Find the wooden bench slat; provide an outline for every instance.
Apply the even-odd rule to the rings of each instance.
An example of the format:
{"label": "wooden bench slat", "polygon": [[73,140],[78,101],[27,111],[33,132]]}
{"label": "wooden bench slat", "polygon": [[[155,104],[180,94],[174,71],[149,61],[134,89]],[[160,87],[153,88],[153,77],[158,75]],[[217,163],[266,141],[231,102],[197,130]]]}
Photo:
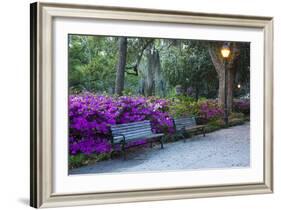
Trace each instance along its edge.
{"label": "wooden bench slat", "polygon": [[124,136],[114,136],[113,141],[114,144],[118,144],[124,140],[123,137]]}
{"label": "wooden bench slat", "polygon": [[177,118],[174,119],[175,121],[179,120],[177,121],[186,120],[191,120],[195,118],[196,117],[190,116],[189,117],[185,117]]}
{"label": "wooden bench slat", "polygon": [[151,125],[141,125],[141,126],[127,127],[118,128],[114,127],[116,128],[111,128],[112,131],[121,130],[136,130],[144,128],[148,129],[146,128],[151,128]]}
{"label": "wooden bench slat", "polygon": [[196,121],[194,120],[175,120],[175,123],[180,123],[178,124],[183,123],[196,123]]}
{"label": "wooden bench slat", "polygon": [[174,118],[175,122],[179,122],[192,121],[193,123],[194,119],[193,117],[190,118],[179,118],[175,119]]}
{"label": "wooden bench slat", "polygon": [[122,134],[126,136],[129,135],[137,135],[141,133],[145,133],[149,134],[154,133],[150,130],[137,130],[139,131],[125,132],[112,132],[113,136],[114,135]]}
{"label": "wooden bench slat", "polygon": [[190,130],[195,129],[204,128],[206,126],[202,125],[195,125],[197,126],[190,127],[186,127],[186,130]]}
{"label": "wooden bench slat", "polygon": [[178,123],[180,122],[175,122],[176,125],[190,125],[188,124],[193,125],[197,123],[194,122],[182,122]]}
{"label": "wooden bench slat", "polygon": [[137,126],[133,126],[129,127],[131,126],[125,127],[112,127],[111,130],[121,130],[136,129],[145,128],[149,128],[152,126],[148,125],[139,125]]}
{"label": "wooden bench slat", "polygon": [[159,133],[161,134],[153,134],[153,133],[149,135],[137,136],[131,136],[127,139],[129,140],[140,139],[149,139],[163,136],[164,134]]}
{"label": "wooden bench slat", "polygon": [[120,131],[124,132],[129,131],[141,130],[146,129],[147,130],[151,130],[151,126],[142,126],[138,127],[134,127],[130,128],[132,127],[120,128],[116,129],[118,128],[112,129],[111,128],[112,132],[116,132]]}
{"label": "wooden bench slat", "polygon": [[174,123],[178,125],[189,124],[196,124],[196,122],[190,121],[187,121],[183,122],[176,122]]}
{"label": "wooden bench slat", "polygon": [[154,134],[151,132],[147,133],[149,132],[143,132],[141,133],[129,134],[125,134],[125,138],[127,139],[132,138],[139,138],[137,137],[142,138],[145,136],[149,136]]}
{"label": "wooden bench slat", "polygon": [[121,134],[127,135],[141,133],[152,133],[151,129],[149,128],[147,129],[133,130],[129,131],[131,130],[121,131],[123,130],[117,131],[112,131],[112,134],[118,134],[123,133]]}
{"label": "wooden bench slat", "polygon": [[126,133],[123,133],[123,134],[125,138],[126,139],[127,139],[133,136],[138,137],[138,136],[142,137],[140,136],[150,135],[153,133],[151,132],[141,132],[139,133],[128,133],[130,134]]}
{"label": "wooden bench slat", "polygon": [[147,130],[151,130],[151,127],[149,126],[141,126],[137,128],[135,127],[131,128],[127,127],[128,128],[115,129],[111,129],[112,132],[121,132],[134,131],[146,129]]}
{"label": "wooden bench slat", "polygon": [[136,122],[121,124],[116,124],[111,126],[112,128],[116,128],[129,127],[135,127],[133,126],[137,127],[143,125],[150,125],[150,121],[149,120],[145,120],[145,121]]}
{"label": "wooden bench slat", "polygon": [[[165,134],[151,134],[149,135],[132,136],[128,136],[126,139],[126,142],[134,141],[135,140],[148,139],[160,137],[164,135]],[[124,139],[121,139],[120,137],[116,139],[119,141],[121,141]]]}
{"label": "wooden bench slat", "polygon": [[149,132],[145,131],[141,131],[143,132],[133,133],[121,133],[126,137],[124,138],[129,138],[131,136],[139,136],[150,135],[154,134],[150,131]]}

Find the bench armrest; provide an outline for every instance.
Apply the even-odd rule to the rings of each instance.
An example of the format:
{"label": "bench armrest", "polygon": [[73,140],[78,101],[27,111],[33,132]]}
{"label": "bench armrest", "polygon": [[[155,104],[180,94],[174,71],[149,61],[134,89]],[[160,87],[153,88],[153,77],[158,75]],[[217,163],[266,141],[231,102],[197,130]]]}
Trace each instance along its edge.
{"label": "bench armrest", "polygon": [[123,139],[125,143],[125,135],[121,133],[114,133],[116,134],[112,134],[112,138],[113,136],[112,141],[113,144],[113,138],[116,137],[121,136]]}

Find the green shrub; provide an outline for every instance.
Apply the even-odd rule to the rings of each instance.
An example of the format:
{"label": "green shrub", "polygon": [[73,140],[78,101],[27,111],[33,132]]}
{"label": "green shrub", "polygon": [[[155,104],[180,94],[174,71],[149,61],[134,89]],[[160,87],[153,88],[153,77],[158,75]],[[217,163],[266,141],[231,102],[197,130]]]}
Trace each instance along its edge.
{"label": "green shrub", "polygon": [[236,112],[232,112],[231,114],[230,112],[229,118],[232,119],[244,119],[245,115],[242,113]]}
{"label": "green shrub", "polygon": [[84,161],[86,160],[86,155],[85,155],[81,153],[74,155],[70,155],[69,158],[69,164],[70,168],[74,168],[82,166]]}
{"label": "green shrub", "polygon": [[109,151],[108,153],[94,154],[86,155],[81,153],[74,155],[70,155],[69,158],[69,167],[72,168],[77,168],[85,165],[94,164],[97,162],[110,159],[111,158],[111,154]]}
{"label": "green shrub", "polygon": [[233,126],[240,125],[244,124],[244,119],[233,118],[235,119],[230,119],[229,122],[229,126]]}
{"label": "green shrub", "polygon": [[198,105],[196,101],[193,98],[185,96],[177,96],[171,100],[171,103],[169,107],[169,113],[174,117],[188,116],[193,115],[197,116],[198,114]]}
{"label": "green shrub", "polygon": [[98,162],[99,161],[106,160],[110,159],[111,155],[110,153],[102,153],[97,155],[96,156],[95,161]]}
{"label": "green shrub", "polygon": [[224,122],[223,119],[219,118],[221,119],[217,119],[211,120],[208,122],[208,125],[213,126],[223,127],[224,126]]}
{"label": "green shrub", "polygon": [[235,112],[244,113],[245,115],[249,115],[250,113],[250,100],[244,99],[234,99],[233,102],[233,109]]}
{"label": "green shrub", "polygon": [[217,130],[221,129],[221,126],[215,125],[209,125],[205,128],[205,132],[208,133],[213,132]]}

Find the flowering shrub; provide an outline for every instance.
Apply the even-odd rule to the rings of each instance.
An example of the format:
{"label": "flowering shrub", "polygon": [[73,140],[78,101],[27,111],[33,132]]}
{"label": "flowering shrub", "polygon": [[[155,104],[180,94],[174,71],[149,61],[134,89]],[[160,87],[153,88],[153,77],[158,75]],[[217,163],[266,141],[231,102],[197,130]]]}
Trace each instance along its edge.
{"label": "flowering shrub", "polygon": [[243,113],[247,115],[250,113],[250,100],[246,99],[235,99],[233,102],[233,109],[235,112],[239,112]]}
{"label": "flowering shrub", "polygon": [[[69,96],[69,153],[73,155],[80,153],[88,155],[94,153],[99,154],[108,152],[112,150],[110,142],[110,125],[115,124],[119,124],[146,120],[150,120],[152,123],[153,132],[173,133],[173,122],[167,111],[168,109],[168,101],[163,99],[127,96],[119,97],[114,97],[99,95],[94,95],[89,93],[85,93],[80,95],[73,95]],[[143,140],[138,142],[139,144],[146,142]]]}
{"label": "flowering shrub", "polygon": [[202,119],[208,120],[208,121],[217,119],[222,117],[224,112],[223,111],[222,107],[219,106],[217,101],[215,100],[203,100],[205,101],[200,101],[198,102],[199,110],[199,117],[204,118]]}
{"label": "flowering shrub", "polygon": [[[197,102],[193,100],[187,99],[185,100],[179,99],[171,101],[164,99],[160,99],[153,97],[146,98],[139,96],[140,97],[128,96],[116,97],[101,95],[96,95],[89,93],[82,94],[69,96],[69,152],[71,155],[82,154],[86,155],[95,154],[103,154],[111,151],[112,147],[110,143],[110,125],[127,123],[146,120],[150,120],[152,124],[152,128],[153,132],[174,133],[173,122],[171,116],[176,117],[187,115],[194,115],[201,118],[206,122],[221,119],[223,115],[223,110],[218,104],[217,100],[202,100]],[[234,100],[234,111],[246,114],[250,113],[250,104],[248,100]],[[135,144],[142,144],[146,142],[145,139],[132,143]]]}
{"label": "flowering shrub", "polygon": [[198,102],[188,97],[185,97],[181,98],[176,98],[178,99],[172,101],[170,106],[169,107],[169,111],[171,115],[175,117],[188,116],[192,115],[198,117],[204,122],[206,122],[217,119],[222,117],[224,112],[223,111],[222,107],[219,106],[217,100],[209,100],[203,99],[198,101]]}

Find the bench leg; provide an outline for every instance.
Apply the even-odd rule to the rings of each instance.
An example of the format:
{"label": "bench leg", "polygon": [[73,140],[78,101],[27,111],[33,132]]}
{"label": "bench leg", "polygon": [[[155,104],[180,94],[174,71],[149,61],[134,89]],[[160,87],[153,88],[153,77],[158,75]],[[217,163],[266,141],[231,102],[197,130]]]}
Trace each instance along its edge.
{"label": "bench leg", "polygon": [[182,139],[183,137],[183,142],[186,143],[186,138],[183,133],[181,133]]}
{"label": "bench leg", "polygon": [[203,137],[205,137],[205,128],[203,128]]}
{"label": "bench leg", "polygon": [[150,142],[150,148],[154,147],[153,146],[153,142],[151,140]]}
{"label": "bench leg", "polygon": [[126,147],[126,143],[124,142],[123,141],[121,148],[123,155],[123,159],[126,160],[126,152],[125,149],[126,151],[125,145]]}
{"label": "bench leg", "polygon": [[161,145],[161,149],[163,149],[163,137],[160,137],[159,141]]}

